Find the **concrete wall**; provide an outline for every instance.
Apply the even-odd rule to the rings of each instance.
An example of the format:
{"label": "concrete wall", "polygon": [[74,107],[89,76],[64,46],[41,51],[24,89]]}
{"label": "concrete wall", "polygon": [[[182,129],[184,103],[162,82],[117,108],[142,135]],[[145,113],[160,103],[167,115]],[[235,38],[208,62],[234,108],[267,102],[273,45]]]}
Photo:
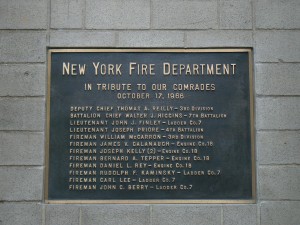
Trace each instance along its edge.
{"label": "concrete wall", "polygon": [[[99,0],[0,0],[0,225],[27,225],[31,224],[56,225],[90,225],[95,224],[162,225],[166,224],[179,225],[197,224],[202,225],[300,225],[300,78],[300,0]],[[43,189],[46,76],[46,47],[179,47],[183,48],[230,47],[254,47],[254,62],[256,118],[257,186],[258,193],[257,204],[239,205],[100,205],[48,205],[43,203]]]}

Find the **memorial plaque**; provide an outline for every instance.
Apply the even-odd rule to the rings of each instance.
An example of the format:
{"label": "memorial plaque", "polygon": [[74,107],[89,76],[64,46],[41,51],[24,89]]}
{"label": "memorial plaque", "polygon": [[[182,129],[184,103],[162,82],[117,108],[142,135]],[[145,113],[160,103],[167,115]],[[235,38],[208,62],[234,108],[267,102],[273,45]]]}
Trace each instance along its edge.
{"label": "memorial plaque", "polygon": [[252,56],[251,49],[49,49],[48,54],[47,133],[47,168],[45,182],[45,201],[53,203],[240,203],[250,203],[255,201],[255,177],[253,131]]}

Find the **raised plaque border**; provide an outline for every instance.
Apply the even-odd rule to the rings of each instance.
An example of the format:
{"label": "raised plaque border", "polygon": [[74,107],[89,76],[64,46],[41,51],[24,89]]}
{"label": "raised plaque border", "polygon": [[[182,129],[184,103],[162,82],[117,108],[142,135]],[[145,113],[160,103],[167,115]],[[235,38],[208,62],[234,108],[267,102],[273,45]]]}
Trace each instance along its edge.
{"label": "raised plaque border", "polygon": [[[110,48],[112,49],[98,48],[49,48],[47,51],[47,80],[46,113],[45,151],[45,161],[44,184],[44,203],[49,204],[251,204],[256,203],[256,166],[254,124],[255,119],[254,108],[253,63],[253,50],[250,48],[219,48],[195,49],[191,48],[187,49],[173,48],[122,48]],[[51,77],[51,54],[56,52],[66,53],[77,52],[81,53],[88,52],[86,53],[97,52],[142,52],[149,53],[153,52],[182,53],[189,53],[196,52],[203,53],[207,52],[218,53],[228,52],[232,53],[237,52],[247,52],[249,57],[249,70],[250,112],[251,138],[252,182],[252,199],[248,200],[238,200],[218,199],[208,200],[210,199],[201,200],[197,199],[193,200],[171,199],[173,200],[48,200],[48,185],[49,163],[49,153],[50,121],[50,99]]]}

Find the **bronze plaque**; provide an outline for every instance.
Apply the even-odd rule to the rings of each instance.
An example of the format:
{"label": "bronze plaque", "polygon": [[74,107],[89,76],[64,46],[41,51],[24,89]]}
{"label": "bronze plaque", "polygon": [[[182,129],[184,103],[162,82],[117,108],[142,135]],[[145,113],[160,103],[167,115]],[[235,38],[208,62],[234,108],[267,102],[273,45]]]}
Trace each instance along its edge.
{"label": "bronze plaque", "polygon": [[251,49],[49,49],[48,54],[47,133],[47,164],[45,192],[45,201],[53,203],[250,203],[255,201],[255,179],[253,129],[252,56]]}

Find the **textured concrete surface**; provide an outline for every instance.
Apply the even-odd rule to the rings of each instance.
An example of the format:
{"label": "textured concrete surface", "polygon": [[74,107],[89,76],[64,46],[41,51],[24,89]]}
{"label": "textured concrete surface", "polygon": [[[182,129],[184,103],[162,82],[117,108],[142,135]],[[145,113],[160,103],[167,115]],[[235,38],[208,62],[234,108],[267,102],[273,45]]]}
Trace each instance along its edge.
{"label": "textured concrete surface", "polygon": [[82,206],[82,225],[92,225],[96,224],[103,225],[113,225],[117,224],[122,225],[146,225],[150,224],[149,206],[145,205],[93,205],[89,206]]}
{"label": "textured concrete surface", "polygon": [[130,0],[126,1],[114,0],[87,0],[86,3],[86,28],[91,29],[146,29],[150,28],[150,1],[141,0]]}
{"label": "textured concrete surface", "polygon": [[115,35],[113,32],[94,31],[52,31],[50,34],[50,46],[53,47],[100,47],[98,46],[107,47],[111,47],[115,45],[116,40]]}
{"label": "textured concrete surface", "polygon": [[20,201],[24,200],[29,201],[33,201],[42,200],[43,178],[43,171],[42,167],[25,167],[16,166],[12,167],[0,167],[0,201]]}
{"label": "textured concrete surface", "polygon": [[300,97],[281,97],[277,98],[269,97],[264,98],[257,98],[256,105],[256,127],[258,130],[265,129],[300,129],[299,111],[300,107]]}
{"label": "textured concrete surface", "polygon": [[223,208],[223,215],[224,221],[223,225],[246,225],[244,224],[251,225],[255,225],[257,222],[257,206],[255,205],[224,205]]}
{"label": "textured concrete surface", "polygon": [[263,63],[265,64],[257,64],[255,70],[255,81],[256,93],[260,95],[300,95],[300,78],[299,74],[300,68],[300,64],[298,63],[273,64],[269,64]]}
{"label": "textured concrete surface", "polygon": [[152,218],[153,225],[161,225],[163,220],[164,225],[183,225],[181,224],[190,225],[195,225],[193,224],[202,225],[221,225],[221,206],[201,205],[153,205]]}
{"label": "textured concrete surface", "polygon": [[45,224],[48,225],[67,225],[65,224],[72,225],[79,225],[80,223],[80,206],[76,205],[46,205],[45,210]]}
{"label": "textured concrete surface", "polygon": [[257,62],[300,62],[300,45],[299,41],[300,33],[299,31],[279,31],[259,31],[255,32],[255,43],[256,57],[254,57]]}
{"label": "textured concrete surface", "polygon": [[223,29],[252,29],[252,9],[251,0],[239,1],[241,0],[227,0],[225,1],[220,1],[220,28]]}
{"label": "textured concrete surface", "polygon": [[300,143],[300,131],[262,131],[257,133],[257,148],[259,164],[263,165],[264,164],[300,164],[300,153],[299,149]]}
{"label": "textured concrete surface", "polygon": [[45,117],[45,100],[42,98],[11,98],[13,99],[5,98],[0,98],[0,130],[20,130],[43,131],[44,127]]}
{"label": "textured concrete surface", "polygon": [[119,35],[118,46],[123,47],[154,47],[152,46],[159,47],[184,47],[184,33],[182,32],[170,31],[123,31],[125,32],[120,32]]}
{"label": "textured concrete surface", "polygon": [[0,165],[43,165],[44,153],[44,132],[30,132],[0,131],[0,156],[1,154],[0,161]]}
{"label": "textured concrete surface", "polygon": [[45,62],[46,58],[46,33],[41,31],[8,31],[0,30],[0,62]]}
{"label": "textured concrete surface", "polygon": [[41,96],[45,95],[46,79],[46,69],[45,65],[41,64],[30,65],[24,64],[2,64],[0,67],[0,96]]}
{"label": "textured concrete surface", "polygon": [[300,166],[260,166],[259,169],[258,181],[259,185],[259,193],[260,199],[267,200],[300,200]]}
{"label": "textured concrete surface", "polygon": [[20,0],[1,0],[0,3],[0,29],[47,29],[47,0],[28,0],[24,1]]}
{"label": "textured concrete surface", "polygon": [[298,201],[276,201],[274,202],[264,202],[261,204],[261,208],[260,212],[261,216],[261,225],[299,225],[300,217],[299,210],[300,206],[300,202]]}
{"label": "textured concrete surface", "polygon": [[51,28],[79,28],[83,27],[84,10],[85,6],[85,1],[83,0],[51,0]]}
{"label": "textured concrete surface", "polygon": [[157,0],[152,0],[152,28],[159,29],[202,29],[217,28],[218,24],[217,5],[217,0],[205,1],[189,1],[167,0],[163,1]]}
{"label": "textured concrete surface", "polygon": [[278,0],[257,0],[256,3],[256,27],[262,29],[264,28],[267,29],[275,28],[280,29],[287,29],[300,28],[300,2],[297,0],[290,0],[286,1]]}
{"label": "textured concrete surface", "polygon": [[207,47],[222,47],[226,46],[231,47],[252,47],[253,45],[253,39],[251,31],[226,31],[228,30],[222,31],[214,31],[209,30],[205,31],[195,31],[187,32],[186,37],[186,47],[189,47],[196,48],[200,46]]}
{"label": "textured concrete surface", "polygon": [[0,203],[0,224],[3,225],[38,225],[42,224],[42,204],[34,203]]}

